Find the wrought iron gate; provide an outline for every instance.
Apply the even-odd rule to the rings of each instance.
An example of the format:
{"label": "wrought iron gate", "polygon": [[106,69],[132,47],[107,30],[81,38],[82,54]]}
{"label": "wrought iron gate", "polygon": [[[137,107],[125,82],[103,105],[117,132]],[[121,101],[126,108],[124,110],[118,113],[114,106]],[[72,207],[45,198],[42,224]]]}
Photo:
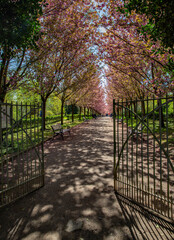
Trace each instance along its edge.
{"label": "wrought iron gate", "polygon": [[148,208],[153,210],[162,215],[170,219],[174,220],[174,205],[173,201],[174,195],[174,97],[170,96],[166,96],[166,97],[158,99],[155,98],[149,99],[150,98],[137,100],[113,101],[114,139],[114,185],[115,191]]}
{"label": "wrought iron gate", "polygon": [[41,105],[37,104],[33,105],[29,104],[24,104],[0,103],[0,207],[4,206],[21,197],[39,188],[44,185],[44,165],[43,142],[42,117],[40,117]]}

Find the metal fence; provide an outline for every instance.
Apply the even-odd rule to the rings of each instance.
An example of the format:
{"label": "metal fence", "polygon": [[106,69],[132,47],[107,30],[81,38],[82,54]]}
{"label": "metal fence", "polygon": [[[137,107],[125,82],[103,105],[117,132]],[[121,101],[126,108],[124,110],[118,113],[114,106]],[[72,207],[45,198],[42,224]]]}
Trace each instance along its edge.
{"label": "metal fence", "polygon": [[41,105],[37,104],[33,105],[29,104],[7,103],[0,103],[0,207],[1,207],[39,188],[44,185],[44,165],[43,142],[42,117],[40,117],[41,109]]}
{"label": "metal fence", "polygon": [[115,191],[160,214],[170,219],[174,219],[173,203],[174,193],[174,96],[166,96],[162,98],[148,98],[144,99],[113,101],[114,139],[114,185]]}

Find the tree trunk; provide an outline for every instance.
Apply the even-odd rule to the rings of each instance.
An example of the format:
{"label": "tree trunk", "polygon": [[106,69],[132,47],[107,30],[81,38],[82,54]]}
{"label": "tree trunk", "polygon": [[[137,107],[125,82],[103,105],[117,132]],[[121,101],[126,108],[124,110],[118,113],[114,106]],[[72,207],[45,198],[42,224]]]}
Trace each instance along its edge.
{"label": "tree trunk", "polygon": [[84,117],[86,117],[86,108],[84,106]]}
{"label": "tree trunk", "polygon": [[127,105],[126,103],[125,107],[124,112],[125,119],[127,116],[127,108],[126,110]]}
{"label": "tree trunk", "polygon": [[141,101],[141,105],[142,117],[146,116],[145,115],[145,102],[143,98]]}
{"label": "tree trunk", "polygon": [[119,119],[119,112],[120,114],[119,108],[118,106],[117,109],[117,115]]}
{"label": "tree trunk", "polygon": [[[128,118],[132,117],[131,116],[131,111],[129,110],[128,112]],[[129,108],[130,109],[130,105],[129,104]]]}
{"label": "tree trunk", "polygon": [[42,98],[42,110],[43,124],[42,129],[45,130],[46,128],[45,118],[46,116],[46,99]]}
{"label": "tree trunk", "polygon": [[89,117],[89,107],[87,113],[88,119]]}
{"label": "tree trunk", "polygon": [[[135,101],[133,102],[134,108],[134,113],[137,114],[137,101]],[[137,117],[135,114],[134,116],[135,120]]]}
{"label": "tree trunk", "polygon": [[160,125],[163,129],[165,127],[164,120],[164,113],[163,112],[161,99],[158,99],[158,106],[160,106],[159,111],[159,127]]}
{"label": "tree trunk", "polygon": [[72,122],[74,122],[74,104],[72,104]]}
{"label": "tree trunk", "polygon": [[10,57],[9,50],[7,46],[6,45],[2,51],[4,52],[3,57],[1,54],[2,60],[0,70],[0,101],[3,102],[5,101],[5,97],[7,93],[8,88],[10,84],[11,83],[7,83],[7,75],[10,61]]}
{"label": "tree trunk", "polygon": [[124,109],[120,108],[120,116],[122,117],[123,110]]}
{"label": "tree trunk", "polygon": [[80,107],[79,120],[81,120],[81,117],[82,107]]}
{"label": "tree trunk", "polygon": [[63,113],[64,103],[64,99],[61,99],[61,125],[63,125]]}
{"label": "tree trunk", "polygon": [[1,90],[3,91],[0,93],[0,102],[4,103],[3,102],[5,101],[6,91]]}

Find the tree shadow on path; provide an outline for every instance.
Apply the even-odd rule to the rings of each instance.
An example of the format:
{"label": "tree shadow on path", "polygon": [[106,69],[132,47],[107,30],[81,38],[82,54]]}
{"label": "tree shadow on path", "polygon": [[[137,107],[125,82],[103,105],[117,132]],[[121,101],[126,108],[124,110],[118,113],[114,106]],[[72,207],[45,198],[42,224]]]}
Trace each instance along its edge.
{"label": "tree shadow on path", "polygon": [[163,240],[170,240],[174,239],[174,224],[166,219],[162,218],[161,217],[146,209],[126,198],[116,193],[116,197],[122,210],[122,212],[125,218],[126,219],[131,233],[132,239],[137,240],[151,239],[156,240],[162,239]]}
{"label": "tree shadow on path", "polygon": [[[5,208],[1,209],[0,216],[0,239],[7,240],[60,240],[75,240],[90,239],[101,240],[122,239],[126,240],[130,239],[130,233],[123,215],[121,214],[121,210],[118,204],[115,206],[116,200],[113,189],[113,157],[112,134],[112,123],[109,118],[102,118],[97,121],[91,121],[87,124],[83,124],[72,129],[72,133],[70,137],[67,135],[63,141],[58,137],[45,143],[45,186],[42,188],[17,201]],[[66,232],[66,226],[69,220],[78,220],[83,221],[83,226],[79,229],[70,233]]]}
{"label": "tree shadow on path", "polygon": [[[115,197],[113,186],[113,141],[112,122],[110,118],[100,118],[95,121],[91,121],[87,124],[83,124],[73,128],[71,136],[65,136],[64,142],[58,137],[45,143],[45,186],[23,198],[0,210],[0,239],[5,240],[91,240],[134,240],[130,226],[132,219],[125,218],[125,203]],[[70,233],[66,232],[66,227],[69,220],[80,220],[84,225],[79,229]]]}

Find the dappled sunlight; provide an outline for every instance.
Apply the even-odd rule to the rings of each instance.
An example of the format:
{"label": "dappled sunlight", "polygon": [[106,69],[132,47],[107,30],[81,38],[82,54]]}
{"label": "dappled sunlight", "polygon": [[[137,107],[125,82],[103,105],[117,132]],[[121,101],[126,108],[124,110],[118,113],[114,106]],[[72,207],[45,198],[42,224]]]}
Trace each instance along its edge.
{"label": "dappled sunlight", "polygon": [[82,214],[87,217],[91,215],[95,216],[93,215],[95,215],[95,211],[89,208],[88,208],[84,210],[83,209]]}
{"label": "dappled sunlight", "polygon": [[165,240],[165,239],[169,240],[174,239],[174,227],[173,222],[167,220],[162,218],[159,216],[154,215],[152,211],[148,211],[139,205],[138,205],[131,201],[119,195],[116,195],[117,199],[119,203],[123,214],[129,223],[131,234],[135,240],[154,239],[156,240],[161,239]]}
{"label": "dappled sunlight", "polygon": [[[102,118],[97,121],[92,121],[88,124],[83,124],[73,129],[71,136],[65,136],[64,142],[58,137],[45,143],[45,163],[46,167],[45,180],[45,187],[18,201],[11,206],[12,210],[15,206],[15,213],[11,218],[9,227],[11,230],[17,226],[13,223],[13,219],[20,218],[20,211],[21,205],[25,205],[24,209],[26,218],[22,219],[18,229],[13,239],[19,239],[19,235],[23,239],[67,239],[77,239],[85,237],[92,239],[103,239],[104,233],[108,232],[108,236],[110,236],[110,228],[120,222],[124,223],[122,227],[126,226],[126,223],[118,211],[117,207],[113,205],[115,198],[113,191],[113,186],[112,171],[113,167],[112,140],[112,126],[111,121],[108,125],[109,118]],[[68,235],[65,230],[66,224],[71,219],[81,219],[83,222],[83,228]],[[122,237],[119,239],[128,239],[127,232],[122,231]],[[3,236],[10,240],[10,234],[3,232]]]}
{"label": "dappled sunlight", "polygon": [[43,234],[40,232],[36,231],[36,232],[30,234],[26,237],[25,237],[20,240],[32,240],[30,239],[35,240],[39,239],[48,240],[61,240],[61,238],[60,234],[56,231],[52,231],[45,234]]}
{"label": "dappled sunlight", "polygon": [[[92,121],[88,124],[83,124],[73,129],[71,136],[65,136],[64,142],[58,137],[45,143],[45,186],[37,191],[16,202],[5,209],[1,210],[1,219],[9,223],[5,225],[0,220],[1,232],[1,239],[16,240],[48,240],[76,240],[85,239],[112,240],[116,239],[121,240],[135,239],[130,237],[131,234],[129,230],[132,222],[125,219],[122,209],[115,196],[113,188],[113,161],[112,124],[109,118],[101,118],[94,122]],[[81,229],[68,233],[65,231],[68,220],[78,220],[83,221],[83,225]]]}

